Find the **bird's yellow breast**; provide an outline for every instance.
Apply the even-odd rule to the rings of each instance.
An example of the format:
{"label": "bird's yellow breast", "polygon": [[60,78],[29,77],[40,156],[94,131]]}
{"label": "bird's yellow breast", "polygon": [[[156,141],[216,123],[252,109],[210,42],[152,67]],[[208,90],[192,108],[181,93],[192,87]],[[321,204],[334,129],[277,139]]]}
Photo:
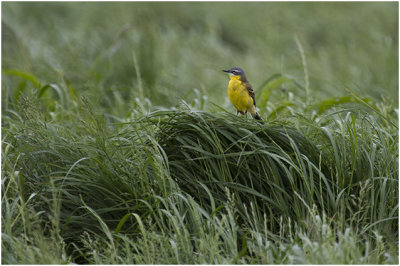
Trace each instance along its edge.
{"label": "bird's yellow breast", "polygon": [[231,77],[231,78],[228,85],[228,97],[230,101],[235,107],[238,111],[246,112],[251,110],[252,109],[254,104],[253,100],[245,86],[242,81],[234,77]]}

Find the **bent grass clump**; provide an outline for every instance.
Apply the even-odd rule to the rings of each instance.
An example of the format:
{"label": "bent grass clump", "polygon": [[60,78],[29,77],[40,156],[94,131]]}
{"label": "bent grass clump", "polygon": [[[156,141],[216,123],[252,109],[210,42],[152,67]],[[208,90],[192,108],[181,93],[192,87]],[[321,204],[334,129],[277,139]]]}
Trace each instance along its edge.
{"label": "bent grass clump", "polygon": [[[144,115],[132,122],[116,123],[111,128],[103,117],[94,115],[90,108],[80,113],[82,123],[74,127],[46,121],[28,100],[21,111],[21,122],[13,121],[14,126],[5,130],[3,172],[3,224],[4,262],[22,261],[49,262],[45,251],[34,247],[45,247],[51,242],[63,261],[94,263],[283,263],[314,262],[320,247],[325,249],[324,259],[333,263],[390,263],[395,262],[394,247],[388,244],[398,234],[397,183],[394,143],[398,137],[391,132],[380,130],[380,123],[369,116],[335,114],[318,122],[308,121],[297,128],[288,126],[290,121],[273,121],[264,125],[227,113],[216,114],[188,109],[160,110]],[[23,258],[22,245],[31,238],[32,256]],[[348,250],[354,251],[350,257],[333,255]],[[156,256],[161,248],[167,251],[161,256]],[[384,138],[384,134],[393,134],[391,139]],[[346,243],[337,250],[337,243]],[[19,238],[20,233],[26,235],[26,239]],[[12,119],[4,116],[5,123]]]}

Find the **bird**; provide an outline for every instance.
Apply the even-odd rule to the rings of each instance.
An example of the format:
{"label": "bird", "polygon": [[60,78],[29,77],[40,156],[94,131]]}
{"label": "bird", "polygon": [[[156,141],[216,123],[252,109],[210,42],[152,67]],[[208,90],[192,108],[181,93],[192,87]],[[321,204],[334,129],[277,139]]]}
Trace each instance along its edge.
{"label": "bird", "polygon": [[255,94],[250,83],[249,82],[246,77],[244,70],[238,67],[233,67],[228,70],[222,70],[229,75],[230,79],[227,91],[229,100],[233,104],[237,111],[237,114],[241,114],[247,117],[247,113],[250,113],[253,118],[257,120],[264,125],[263,120],[256,110]]}

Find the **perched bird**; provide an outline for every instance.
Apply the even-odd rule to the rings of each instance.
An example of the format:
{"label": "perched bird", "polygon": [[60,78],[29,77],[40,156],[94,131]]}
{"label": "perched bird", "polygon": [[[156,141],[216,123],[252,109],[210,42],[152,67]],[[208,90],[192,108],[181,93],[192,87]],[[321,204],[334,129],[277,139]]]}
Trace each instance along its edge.
{"label": "perched bird", "polygon": [[247,79],[243,69],[237,67],[233,67],[228,70],[222,70],[230,75],[230,80],[228,86],[228,97],[230,101],[234,106],[237,110],[237,113],[243,114],[247,116],[247,111],[251,114],[253,118],[260,121],[260,123],[263,123],[261,118],[256,109],[255,95],[250,83]]}

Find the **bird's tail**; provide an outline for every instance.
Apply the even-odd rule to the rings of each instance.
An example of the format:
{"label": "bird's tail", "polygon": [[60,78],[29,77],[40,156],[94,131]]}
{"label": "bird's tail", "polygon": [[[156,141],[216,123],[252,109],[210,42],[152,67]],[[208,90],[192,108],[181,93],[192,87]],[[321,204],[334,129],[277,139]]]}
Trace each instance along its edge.
{"label": "bird's tail", "polygon": [[259,114],[257,113],[259,112],[255,112],[255,114],[252,114],[252,117],[257,120],[259,120],[259,123],[264,124],[263,120]]}

